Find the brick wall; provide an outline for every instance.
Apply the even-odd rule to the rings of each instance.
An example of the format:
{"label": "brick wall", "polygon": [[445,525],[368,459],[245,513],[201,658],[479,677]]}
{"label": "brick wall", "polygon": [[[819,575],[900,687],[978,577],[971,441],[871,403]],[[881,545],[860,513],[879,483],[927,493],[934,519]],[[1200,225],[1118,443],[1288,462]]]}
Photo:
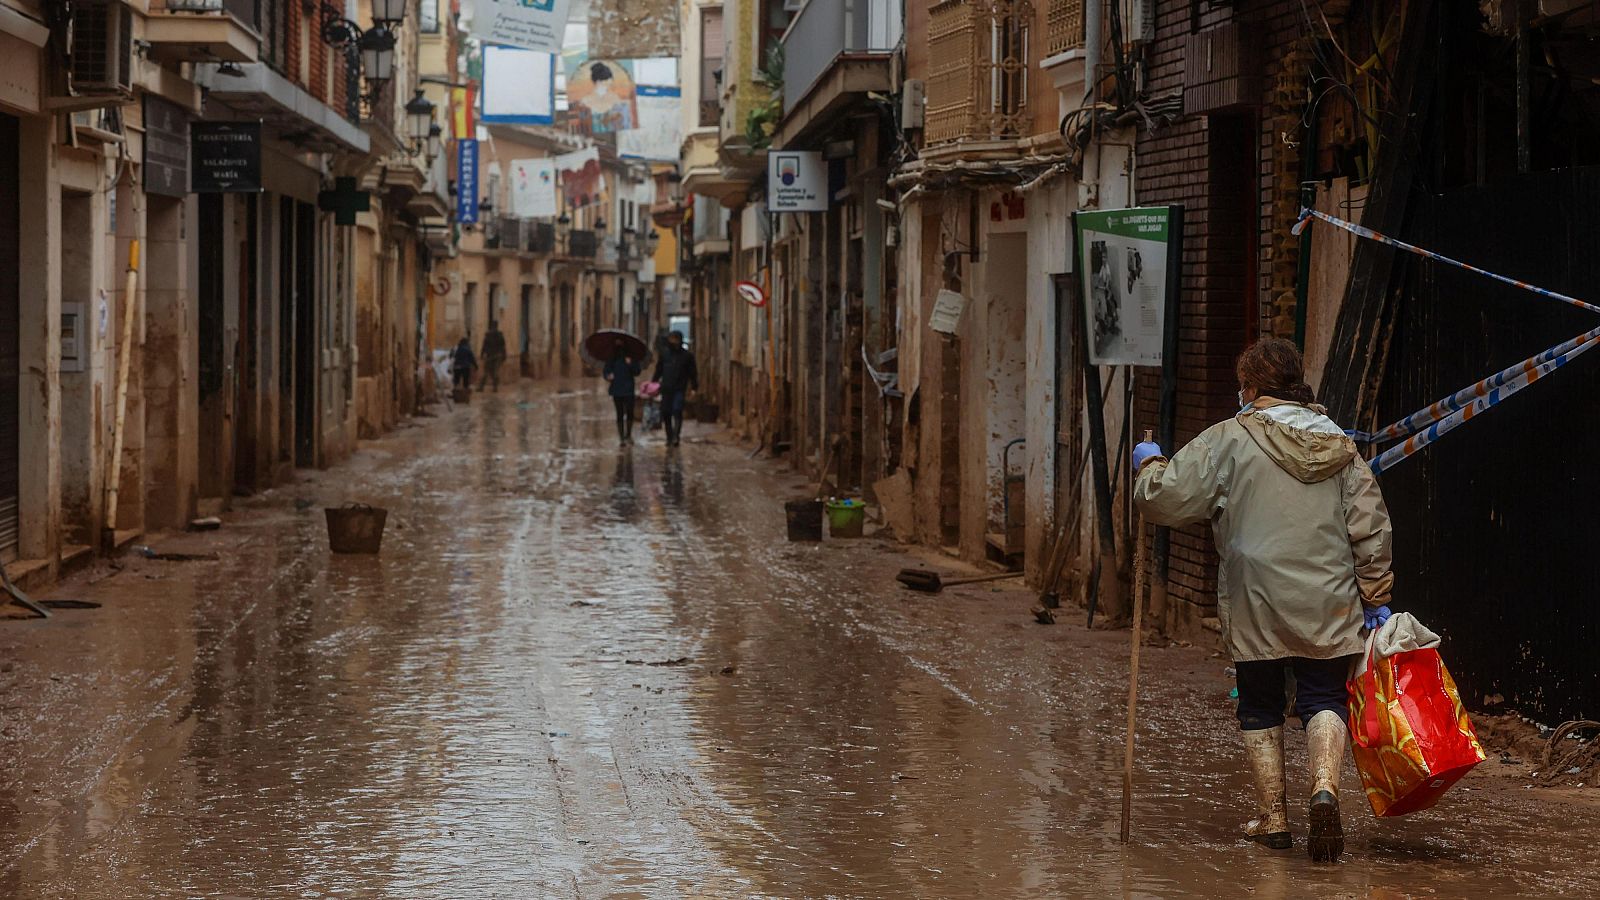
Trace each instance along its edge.
{"label": "brick wall", "polygon": [[[1284,146],[1278,133],[1281,123],[1270,109],[1257,107],[1213,116],[1188,116],[1157,132],[1141,131],[1138,141],[1138,204],[1182,203],[1186,209],[1180,329],[1177,437],[1179,446],[1236,411],[1233,360],[1251,338],[1272,326],[1271,272],[1283,265],[1283,245],[1270,214],[1282,180]],[[1302,35],[1299,5],[1289,0],[1242,2],[1232,7],[1193,4],[1186,0],[1158,0],[1157,35],[1148,57],[1148,88],[1154,96],[1183,88],[1183,43],[1189,33],[1223,24],[1236,15],[1250,24],[1253,39],[1263,42],[1262,81],[1269,86],[1281,67],[1280,60]],[[1215,605],[1216,558],[1207,525],[1174,532],[1169,582],[1172,597],[1203,606]],[[1158,419],[1159,377],[1147,371],[1139,378],[1136,421],[1153,423]]]}

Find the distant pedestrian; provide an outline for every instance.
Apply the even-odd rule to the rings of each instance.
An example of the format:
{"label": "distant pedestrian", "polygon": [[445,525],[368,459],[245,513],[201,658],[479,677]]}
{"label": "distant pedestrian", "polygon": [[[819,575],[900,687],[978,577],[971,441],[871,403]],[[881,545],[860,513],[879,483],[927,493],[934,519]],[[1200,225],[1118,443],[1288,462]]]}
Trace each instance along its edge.
{"label": "distant pedestrian", "polygon": [[473,370],[477,367],[477,360],[471,348],[469,337],[463,336],[454,351],[451,368],[453,384],[454,388],[461,391],[470,391],[471,387]]}
{"label": "distant pedestrian", "polygon": [[1240,411],[1206,430],[1168,460],[1154,442],[1141,443],[1134,449],[1135,500],[1149,522],[1170,527],[1209,521],[1220,558],[1218,607],[1224,640],[1237,672],[1237,715],[1256,788],[1258,816],[1245,827],[1247,835],[1277,850],[1292,846],[1285,801],[1283,750],[1286,673],[1296,682],[1295,711],[1306,731],[1312,779],[1308,847],[1312,861],[1335,862],[1344,849],[1338,794],[1349,715],[1346,682],[1363,647],[1362,628],[1374,629],[1387,619],[1392,586],[1390,520],[1379,486],[1349,437],[1314,402],[1298,350],[1291,342],[1267,337],[1249,348],[1237,361]]}
{"label": "distant pedestrian", "polygon": [[660,385],[661,410],[666,429],[668,446],[678,446],[680,442],[684,411],[686,391],[699,389],[697,365],[694,355],[685,346],[682,332],[675,330],[668,335],[668,347],[659,360],[652,380]]}
{"label": "distant pedestrian", "polygon": [[616,414],[616,422],[620,444],[624,446],[630,445],[635,401],[635,378],[641,373],[641,363],[627,354],[624,342],[619,339],[614,342],[612,357],[605,365],[604,377],[609,384],[608,392],[614,403]]}
{"label": "distant pedestrian", "polygon": [[480,390],[492,380],[496,393],[499,385],[498,371],[507,356],[507,347],[504,335],[499,328],[496,321],[491,320],[484,338],[481,352],[483,368]]}

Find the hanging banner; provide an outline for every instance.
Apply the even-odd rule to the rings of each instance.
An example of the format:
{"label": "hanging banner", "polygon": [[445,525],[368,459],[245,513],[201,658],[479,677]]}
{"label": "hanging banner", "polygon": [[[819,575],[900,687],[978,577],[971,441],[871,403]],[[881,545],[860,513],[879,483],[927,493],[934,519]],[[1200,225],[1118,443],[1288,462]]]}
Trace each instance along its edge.
{"label": "hanging banner", "polygon": [[1146,208],[1081,212],[1076,214],[1076,262],[1080,277],[1089,341],[1088,353],[1092,364],[1161,366],[1168,282],[1169,243],[1174,237],[1170,207]]}
{"label": "hanging banner", "polygon": [[551,53],[560,53],[571,0],[476,0],[469,34],[489,43]]}
{"label": "hanging banner", "polygon": [[484,46],[481,122],[508,124],[552,124],[554,120],[555,97],[554,54],[504,47]]}
{"label": "hanging banner", "polygon": [[261,126],[260,121],[244,122],[223,122],[193,122],[190,127],[191,155],[191,190],[198,193],[235,192],[261,192],[262,161]]}
{"label": "hanging banner", "polygon": [[768,158],[768,209],[773,212],[797,212],[828,211],[828,168],[819,151],[771,151]]}
{"label": "hanging banner", "polygon": [[473,140],[476,135],[476,125],[475,118],[477,89],[475,85],[451,87],[450,98],[451,124],[451,138],[457,140]]}
{"label": "hanging banner", "polygon": [[554,162],[559,174],[560,185],[568,208],[578,209],[601,201],[603,191],[603,181],[597,148],[590,147],[579,151],[555,157]]}
{"label": "hanging banner", "polygon": [[658,161],[677,161],[681,144],[681,90],[676,87],[641,86],[637,88],[638,127],[618,132],[617,141],[619,156]]}
{"label": "hanging banner", "polygon": [[677,0],[591,0],[588,20],[590,49],[595,55],[616,58],[676,57],[682,52]]}
{"label": "hanging banner", "polygon": [[463,224],[472,224],[479,222],[479,189],[478,142],[474,140],[462,140],[457,142],[456,213],[456,222]]}
{"label": "hanging banner", "polygon": [[635,85],[630,64],[624,61],[586,56],[575,62],[567,71],[566,90],[570,120],[581,134],[595,135],[621,132],[639,127]]}
{"label": "hanging banner", "polygon": [[554,160],[546,158],[511,160],[510,165],[512,211],[514,215],[528,218],[553,217],[557,216],[556,187],[556,169]]}

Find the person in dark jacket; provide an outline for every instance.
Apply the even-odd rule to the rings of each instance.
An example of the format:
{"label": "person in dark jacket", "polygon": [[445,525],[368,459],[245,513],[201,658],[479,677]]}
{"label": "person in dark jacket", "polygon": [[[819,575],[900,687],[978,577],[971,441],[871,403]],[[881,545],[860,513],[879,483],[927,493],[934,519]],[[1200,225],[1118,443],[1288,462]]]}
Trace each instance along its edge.
{"label": "person in dark jacket", "polygon": [[461,390],[470,390],[473,370],[477,367],[477,360],[471,348],[469,337],[463,336],[454,351],[451,368],[454,388]]}
{"label": "person in dark jacket", "polygon": [[494,383],[494,391],[498,391],[499,380],[498,372],[507,355],[507,347],[504,335],[496,321],[491,320],[484,338],[481,352],[483,367],[483,372],[479,387],[483,389],[492,379]]}
{"label": "person in dark jacket", "polygon": [[697,366],[694,355],[683,346],[683,333],[675,330],[668,335],[668,347],[659,360],[652,379],[660,385],[660,400],[663,419],[666,427],[668,446],[678,446],[680,442],[686,391],[699,389]]}
{"label": "person in dark jacket", "polygon": [[626,353],[624,342],[620,339],[615,342],[612,356],[605,366],[604,377],[609,384],[608,392],[613,400],[616,412],[616,423],[621,446],[631,445],[631,433],[635,400],[635,378],[641,373],[641,364]]}

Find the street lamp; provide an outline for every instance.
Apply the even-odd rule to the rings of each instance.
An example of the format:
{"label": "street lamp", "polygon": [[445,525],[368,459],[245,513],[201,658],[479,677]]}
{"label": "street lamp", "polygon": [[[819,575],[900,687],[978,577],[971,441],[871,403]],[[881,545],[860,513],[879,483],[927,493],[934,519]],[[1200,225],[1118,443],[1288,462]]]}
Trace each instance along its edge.
{"label": "street lamp", "polygon": [[593,224],[593,230],[599,235],[604,235],[607,229],[607,223],[603,217],[598,217]]}
{"label": "street lamp", "polygon": [[355,43],[360,54],[364,78],[381,86],[393,77],[396,37],[387,27],[379,25],[362,33]]}
{"label": "street lamp", "polygon": [[413,98],[404,105],[408,127],[407,131],[415,151],[420,151],[426,148],[432,126],[435,127],[433,120],[435,104],[426,98],[423,89],[417,88]]}
{"label": "street lamp", "polygon": [[650,256],[654,256],[659,246],[660,240],[660,235],[655,228],[651,227],[647,231],[644,240],[646,255]]}
{"label": "street lamp", "polygon": [[372,0],[373,18],[377,23],[389,25],[397,25],[404,20],[408,0]]}
{"label": "street lamp", "polygon": [[426,155],[430,161],[438,158],[442,152],[442,127],[435,121],[430,126],[428,130],[426,149]]}

